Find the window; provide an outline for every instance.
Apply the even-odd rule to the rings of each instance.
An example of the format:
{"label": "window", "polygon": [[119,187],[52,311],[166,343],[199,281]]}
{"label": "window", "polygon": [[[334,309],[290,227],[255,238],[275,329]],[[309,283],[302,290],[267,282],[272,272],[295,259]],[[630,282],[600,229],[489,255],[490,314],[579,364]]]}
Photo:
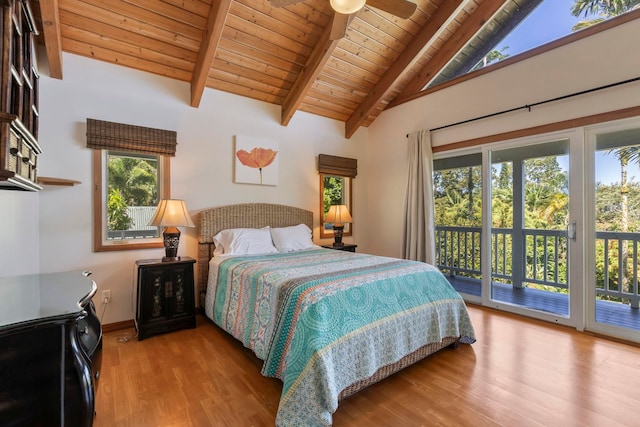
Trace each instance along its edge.
{"label": "window", "polygon": [[[352,213],[351,198],[351,179],[348,177],[324,174],[320,174],[321,213],[320,218],[320,238],[334,237],[333,224],[324,222],[324,218],[328,212],[331,205],[346,205],[350,213]],[[343,236],[352,236],[352,225],[345,222]]]}
{"label": "window", "polygon": [[93,149],[93,166],[94,184],[93,207],[93,230],[94,252],[136,249],[157,248],[164,247],[159,228],[147,226],[160,200],[170,198],[170,157],[175,155],[176,147],[176,132],[91,119],[87,119],[87,147]]}
{"label": "window", "polygon": [[120,152],[113,150],[94,150],[93,162],[95,187],[94,200],[94,252],[164,247],[159,228],[146,225],[153,215],[160,199],[170,198],[169,178],[170,174],[170,162],[167,156]]}
{"label": "window", "polygon": [[[318,170],[320,178],[320,238],[326,238],[333,237],[333,223],[325,223],[324,219],[331,205],[346,205],[353,219],[352,192],[352,182],[357,174],[357,159],[320,154],[318,158]],[[353,220],[352,223],[345,223],[343,236],[352,236],[353,224]]]}
{"label": "window", "polygon": [[559,0],[509,0],[491,19],[456,55],[434,78],[426,87],[433,87],[452,79],[519,54],[539,47],[594,25],[639,8],[638,1]]}

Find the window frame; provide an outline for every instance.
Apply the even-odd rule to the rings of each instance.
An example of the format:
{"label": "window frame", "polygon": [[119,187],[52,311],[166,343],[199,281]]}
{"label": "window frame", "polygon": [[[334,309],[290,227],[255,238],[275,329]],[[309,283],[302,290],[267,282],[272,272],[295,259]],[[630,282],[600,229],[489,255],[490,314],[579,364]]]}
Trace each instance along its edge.
{"label": "window frame", "polygon": [[[325,224],[333,224],[331,223],[325,223],[324,219],[325,215],[324,208],[324,180],[325,176],[329,176],[343,179],[343,193],[348,193],[343,196],[342,204],[346,205],[353,219],[354,218],[352,204],[352,189],[353,177],[336,174],[323,173],[319,173],[320,181],[320,210],[319,208],[320,216],[320,238],[333,238],[334,234],[333,229],[325,229]],[[344,229],[343,236],[352,236],[353,232],[353,225],[354,219],[352,223],[344,223]],[[345,192],[345,185],[347,179],[348,180],[348,184]]]}
{"label": "window frame", "polygon": [[[106,195],[104,190],[107,186],[106,180],[105,159],[107,151],[113,151],[115,150],[98,149],[94,149],[92,154],[93,170],[93,234],[94,252],[99,252],[146,249],[159,248],[164,247],[162,236],[150,239],[140,239],[139,243],[131,240],[119,241],[106,241],[104,233],[104,221],[106,217]],[[159,184],[159,199],[166,199],[170,198],[170,156],[162,155],[158,155],[159,159],[158,165],[160,169],[159,173],[160,177]]]}

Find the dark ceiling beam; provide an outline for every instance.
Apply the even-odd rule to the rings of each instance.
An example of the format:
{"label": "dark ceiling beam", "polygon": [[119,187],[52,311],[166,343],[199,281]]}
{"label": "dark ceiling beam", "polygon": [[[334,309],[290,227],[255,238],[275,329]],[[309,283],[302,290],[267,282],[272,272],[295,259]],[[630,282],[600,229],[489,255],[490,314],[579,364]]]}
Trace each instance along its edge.
{"label": "dark ceiling beam", "polygon": [[491,18],[504,4],[505,0],[487,0],[481,4],[465,21],[462,25],[443,46],[417,74],[416,76],[389,105],[389,107],[403,103],[403,99],[414,97],[416,93],[421,92],[426,85],[436,76],[474,36]]}
{"label": "dark ceiling beam", "polygon": [[297,78],[282,104],[281,123],[284,127],[288,124],[311,88],[316,79],[321,72],[323,67],[331,56],[338,44],[340,40],[331,40],[330,36],[333,25],[333,19],[324,30],[317,44],[305,65],[302,71]]}
{"label": "dark ceiling beam", "polygon": [[224,28],[225,22],[232,0],[215,0],[212,4],[208,19],[207,24],[200,47],[191,82],[191,107],[198,107],[206,85],[209,74],[222,33]]}
{"label": "dark ceiling beam", "polygon": [[51,78],[62,79],[62,57],[61,34],[60,22],[58,4],[58,0],[42,0],[39,1],[43,35],[48,63],[49,75]]}
{"label": "dark ceiling beam", "polygon": [[413,39],[411,43],[406,47],[395,62],[391,66],[363,102],[353,113],[345,123],[345,134],[346,138],[350,138],[365,121],[370,114],[375,110],[386,95],[392,90],[393,86],[403,74],[407,70],[417,62],[429,45],[430,40],[435,36],[444,24],[452,15],[456,16],[460,7],[464,4],[463,0],[444,1],[429,19],[426,24]]}

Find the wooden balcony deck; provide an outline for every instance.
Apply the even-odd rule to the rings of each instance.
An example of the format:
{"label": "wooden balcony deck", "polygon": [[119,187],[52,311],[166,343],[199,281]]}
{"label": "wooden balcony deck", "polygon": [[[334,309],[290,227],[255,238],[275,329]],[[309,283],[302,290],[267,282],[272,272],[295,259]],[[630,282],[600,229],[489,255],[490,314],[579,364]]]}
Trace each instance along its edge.
{"label": "wooden balcony deck", "polygon": [[[529,288],[513,288],[512,286],[494,282],[492,285],[493,299],[499,301],[559,315],[568,316],[569,312],[569,303],[567,294],[545,291]],[[597,300],[596,305],[596,322],[637,330],[640,330],[640,310],[632,308],[626,304]],[[481,285],[480,280],[457,276],[447,276],[450,282],[459,293],[481,297]]]}

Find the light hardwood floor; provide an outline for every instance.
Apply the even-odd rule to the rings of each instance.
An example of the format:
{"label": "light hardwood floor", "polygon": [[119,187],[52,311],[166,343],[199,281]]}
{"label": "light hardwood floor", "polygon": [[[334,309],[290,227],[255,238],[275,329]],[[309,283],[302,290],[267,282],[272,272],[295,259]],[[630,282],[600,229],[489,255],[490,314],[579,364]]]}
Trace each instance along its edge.
{"label": "light hardwood floor", "polygon": [[[462,345],[456,350],[446,349],[342,401],[334,417],[335,427],[378,426],[635,426],[640,426],[640,348],[596,337],[570,329],[470,305],[469,310],[479,340],[473,345]],[[197,328],[153,337],[140,342],[134,338],[122,343],[122,338],[133,337],[134,330],[105,333],[102,372],[97,397],[95,427],[128,426],[132,427],[217,426],[273,426],[281,389],[280,381],[260,376],[260,362],[239,343],[205,319],[199,316]]]}

